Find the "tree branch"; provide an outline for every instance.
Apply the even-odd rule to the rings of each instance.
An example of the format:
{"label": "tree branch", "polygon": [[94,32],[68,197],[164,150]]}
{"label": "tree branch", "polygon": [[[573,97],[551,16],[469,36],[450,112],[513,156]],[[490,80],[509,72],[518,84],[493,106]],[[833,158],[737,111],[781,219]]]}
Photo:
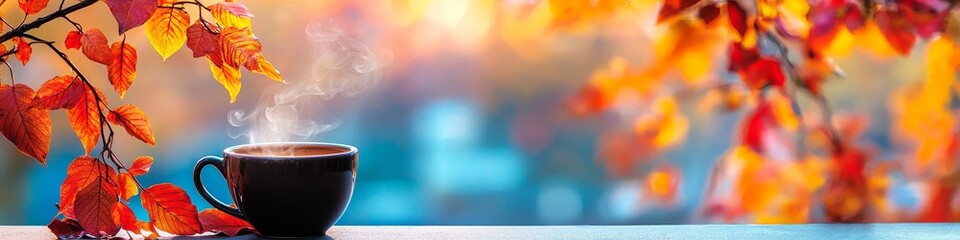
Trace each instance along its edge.
{"label": "tree branch", "polygon": [[45,16],[39,18],[29,23],[24,24],[10,31],[0,35],[0,43],[5,42],[15,37],[24,35],[28,31],[39,27],[48,22],[92,5],[93,4],[99,2],[99,0],[82,0],[82,1],[69,7],[57,11]]}

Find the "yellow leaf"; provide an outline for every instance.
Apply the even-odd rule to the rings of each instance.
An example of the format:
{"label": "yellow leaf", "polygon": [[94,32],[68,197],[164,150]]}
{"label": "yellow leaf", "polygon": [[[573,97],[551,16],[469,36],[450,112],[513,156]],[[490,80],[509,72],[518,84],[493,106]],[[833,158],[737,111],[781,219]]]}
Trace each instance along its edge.
{"label": "yellow leaf", "polygon": [[180,49],[186,41],[186,30],[189,24],[190,16],[185,10],[172,8],[158,8],[146,23],[148,39],[155,50],[162,56],[164,60]]}
{"label": "yellow leaf", "polygon": [[231,27],[241,29],[251,27],[251,20],[252,14],[250,14],[246,7],[238,3],[232,2],[223,2],[210,6],[210,13],[219,25],[224,28],[229,28]]}
{"label": "yellow leaf", "polygon": [[230,103],[233,103],[236,99],[241,87],[240,77],[240,73],[239,68],[231,66],[228,64],[224,64],[219,68],[213,61],[209,61],[210,68],[213,75],[215,79],[225,87],[228,92],[230,96]]}

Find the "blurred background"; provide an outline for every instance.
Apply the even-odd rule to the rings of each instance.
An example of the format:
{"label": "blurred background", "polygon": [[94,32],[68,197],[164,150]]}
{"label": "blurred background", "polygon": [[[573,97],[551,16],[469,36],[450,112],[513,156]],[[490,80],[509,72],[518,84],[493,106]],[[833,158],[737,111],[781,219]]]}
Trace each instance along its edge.
{"label": "blurred background", "polygon": [[[740,120],[748,112],[737,108],[718,112],[703,104],[712,93],[705,86],[738,82],[737,76],[726,71],[726,48],[711,41],[728,37],[724,32],[697,37],[697,56],[682,61],[698,62],[704,73],[693,77],[674,71],[660,76],[671,83],[658,86],[657,101],[635,101],[597,113],[585,114],[584,89],[591,81],[620,70],[658,64],[666,28],[654,26],[660,3],[653,1],[610,1],[466,0],[332,1],[292,0],[284,1],[239,1],[252,9],[254,31],[263,43],[265,54],[291,84],[315,78],[317,55],[310,52],[319,44],[310,34],[315,23],[333,27],[377,57],[379,76],[348,93],[325,96],[312,103],[314,121],[336,127],[311,136],[310,140],[354,145],[360,149],[359,173],[353,198],[339,225],[389,224],[653,224],[725,222],[827,222],[814,199],[793,210],[802,212],[799,219],[764,218],[760,213],[721,220],[706,213],[715,208],[708,190],[716,164],[736,146]],[[142,27],[129,32],[126,40],[138,49],[138,75],[122,101],[113,91],[105,93],[113,104],[136,104],[149,116],[158,144],[153,148],[121,133],[113,149],[127,164],[140,155],[152,155],[157,159],[150,173],[138,178],[147,185],[168,181],[184,188],[200,209],[210,207],[195,191],[190,174],[198,157],[219,154],[226,147],[251,141],[245,137],[232,138],[228,116],[236,110],[253,111],[278,83],[244,71],[242,91],[232,105],[225,89],[212,78],[206,60],[193,58],[185,47],[164,62],[151,48]],[[900,88],[924,81],[924,43],[919,43],[911,57],[893,57],[854,47],[835,59],[847,77],[824,84],[824,91],[837,116],[856,116],[864,119],[861,139],[874,145],[873,163],[895,162],[906,154],[891,141],[891,96]],[[46,168],[19,152],[5,140],[0,146],[0,224],[48,224],[53,217],[66,167],[83,150],[63,111],[52,112],[54,135]],[[910,214],[921,210],[927,191],[918,181],[898,174],[888,174],[883,180],[885,205]],[[50,50],[36,47],[29,67],[13,66],[17,82],[36,87],[53,76],[70,72]],[[111,42],[118,41],[116,23],[103,3],[70,16],[88,28],[101,28]],[[646,139],[635,115],[646,111],[674,112],[671,125],[659,127],[658,139]],[[98,88],[109,89],[105,67],[85,59],[78,50],[67,51]],[[66,21],[56,20],[33,33],[60,43],[71,27]],[[208,168],[202,177],[216,197],[230,199],[221,175]],[[826,175],[813,170],[793,172],[797,177],[819,187]],[[22,15],[13,3],[2,6],[4,19],[19,19]],[[774,188],[752,194],[791,197],[793,193],[779,191]],[[909,217],[872,218],[876,221],[908,221]],[[142,208],[134,207],[138,215],[146,215]]]}

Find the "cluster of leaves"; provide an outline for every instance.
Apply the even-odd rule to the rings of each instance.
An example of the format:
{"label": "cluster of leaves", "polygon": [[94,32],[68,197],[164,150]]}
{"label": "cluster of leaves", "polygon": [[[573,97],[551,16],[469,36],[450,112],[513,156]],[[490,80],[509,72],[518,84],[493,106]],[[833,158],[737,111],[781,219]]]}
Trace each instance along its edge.
{"label": "cluster of leaves", "polygon": [[[611,61],[610,67],[598,71],[574,97],[570,105],[572,112],[582,115],[601,113],[622,104],[640,105],[635,112],[628,112],[626,116],[635,118],[626,132],[616,131],[604,135],[600,141],[600,157],[609,163],[611,173],[616,176],[629,175],[636,164],[645,162],[680,142],[686,133],[687,120],[674,102],[700,95],[701,106],[708,111],[718,108],[731,112],[747,109],[732,147],[717,165],[708,190],[709,199],[704,208],[708,216],[719,216],[728,221],[747,218],[757,222],[806,222],[811,220],[810,209],[822,209],[826,220],[840,222],[875,220],[948,221],[956,218],[950,204],[956,191],[960,172],[955,166],[958,118],[950,109],[951,99],[956,92],[956,72],[960,66],[958,46],[960,31],[960,13],[949,0],[929,0],[857,1],[853,0],[763,0],[751,1],[663,0],[655,23],[666,30],[656,37],[657,57],[650,66],[634,70],[620,58]],[[833,57],[847,53],[857,43],[879,56],[908,56],[919,41],[927,41],[927,82],[894,95],[895,131],[904,136],[904,144],[914,157],[907,163],[916,165],[919,173],[909,173],[912,177],[928,185],[932,189],[923,212],[908,219],[887,203],[884,194],[889,183],[890,164],[872,161],[874,150],[859,137],[867,123],[865,119],[834,117],[821,86],[827,79],[844,77],[843,72],[833,62]],[[711,81],[714,56],[720,52],[727,61],[724,70],[739,77],[737,81]],[[664,171],[651,171],[646,189],[655,190],[664,187]],[[678,84],[665,81],[676,71],[684,81]],[[733,188],[726,192],[715,188],[725,183]],[[797,98],[808,98],[811,106],[802,106]]]}
{"label": "cluster of leaves", "polygon": [[[22,152],[45,165],[50,144],[52,127],[49,111],[65,109],[71,126],[82,143],[85,152],[69,165],[66,178],[61,186],[58,216],[48,226],[59,237],[113,237],[122,229],[149,238],[157,238],[161,232],[182,235],[189,235],[210,231],[232,235],[253,230],[247,222],[209,208],[199,213],[183,189],[167,182],[144,188],[135,178],[148,172],[153,162],[153,157],[141,156],[129,167],[125,167],[112,148],[114,137],[113,125],[124,128],[130,135],[152,146],[156,141],[148,119],[140,108],[128,104],[111,108],[103,92],[93,85],[68,56],[53,42],[32,35],[28,32],[56,19],[62,19],[71,23],[76,29],[67,33],[63,45],[67,49],[77,49],[90,60],[106,66],[108,80],[122,99],[136,79],[137,49],[126,42],[126,31],[145,25],[151,46],[165,59],[186,45],[196,58],[207,57],[214,77],[228,90],[232,103],[240,89],[240,67],[282,82],[280,74],[262,55],[262,46],[251,30],[252,15],[244,5],[230,1],[207,6],[199,1],[148,0],[83,0],[71,6],[64,6],[66,1],[61,1],[58,9],[27,24],[26,19],[47,9],[50,0],[19,0],[19,6],[25,17],[19,26],[13,26],[5,19],[0,19],[9,30],[0,37],[0,42],[10,41],[14,46],[9,50],[0,44],[0,59],[9,68],[8,58],[12,54],[24,67],[31,60],[34,45],[40,44],[50,49],[73,70],[72,74],[51,77],[35,91],[25,84],[17,84],[11,72],[11,84],[0,84],[0,132]],[[69,18],[69,14],[93,5],[104,1],[117,21],[122,40],[110,44],[107,36],[98,28],[86,28]],[[139,194],[142,205],[149,215],[149,221],[139,221],[130,208],[131,198]],[[196,6],[198,10],[197,20],[191,25],[186,5]],[[98,143],[102,143],[99,154],[92,154]],[[205,14],[213,18],[212,22],[205,19]]]}

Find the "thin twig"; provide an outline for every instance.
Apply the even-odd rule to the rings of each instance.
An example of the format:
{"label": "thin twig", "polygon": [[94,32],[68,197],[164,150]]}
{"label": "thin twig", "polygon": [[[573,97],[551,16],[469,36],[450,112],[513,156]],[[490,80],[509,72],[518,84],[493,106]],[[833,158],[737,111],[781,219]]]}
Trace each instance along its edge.
{"label": "thin twig", "polygon": [[0,43],[5,42],[13,38],[13,37],[20,36],[31,30],[39,27],[46,23],[55,19],[79,10],[90,6],[100,1],[98,0],[83,0],[78,3],[66,8],[57,11],[45,16],[38,18],[35,20],[17,27],[10,31],[0,35]]}

